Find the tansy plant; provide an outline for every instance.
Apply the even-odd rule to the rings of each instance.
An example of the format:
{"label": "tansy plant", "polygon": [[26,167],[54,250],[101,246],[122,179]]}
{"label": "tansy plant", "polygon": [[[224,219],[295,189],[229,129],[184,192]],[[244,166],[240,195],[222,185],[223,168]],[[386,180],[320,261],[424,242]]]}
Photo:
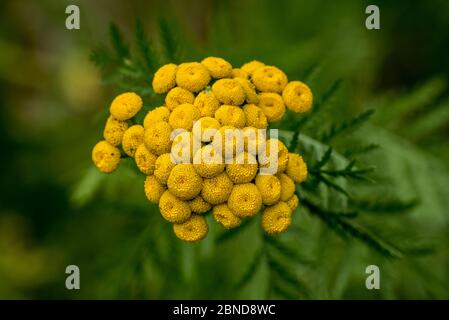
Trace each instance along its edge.
{"label": "tansy plant", "polygon": [[[115,26],[111,26],[113,53],[105,47],[96,48],[91,58],[103,71],[104,80],[120,93],[112,100],[101,140],[92,149],[92,161],[101,172],[110,173],[118,169],[121,162],[128,171],[130,165],[141,175],[146,176],[142,187],[149,201],[156,204],[163,219],[153,217],[144,238],[153,244],[154,260],[165,273],[168,264],[175,270],[174,256],[167,257],[167,263],[161,263],[160,234],[152,236],[150,231],[165,220],[170,222],[175,235],[186,242],[212,242],[217,246],[228,242],[252,227],[252,221],[258,221],[260,233],[257,247],[247,266],[239,267],[240,273],[232,279],[234,288],[244,288],[260,271],[261,265],[266,265],[268,284],[266,297],[276,296],[287,297],[310,296],[311,292],[291,271],[293,266],[314,264],[307,256],[308,244],[298,250],[275,234],[284,233],[287,238],[307,236],[311,243],[325,235],[309,219],[316,218],[345,241],[356,239],[384,257],[397,258],[420,251],[408,246],[395,244],[364,224],[362,212],[403,212],[415,206],[416,200],[404,201],[387,192],[376,174],[372,166],[360,165],[359,157],[379,147],[345,135],[356,130],[372,116],[372,109],[342,121],[336,109],[331,109],[332,126],[322,121],[322,114],[327,113],[342,85],[338,80],[322,94],[314,97],[306,84],[315,71],[314,67],[306,69],[302,81],[288,79],[288,75],[270,62],[253,60],[235,68],[226,59],[210,56],[196,61],[181,57],[179,45],[167,23],[161,21],[159,51],[148,41],[139,22],[135,25],[136,51],[131,52]],[[337,139],[348,139],[350,147],[341,148]],[[274,166],[277,171],[263,175],[262,170]],[[270,136],[270,129],[277,129],[278,138]],[[88,184],[80,184],[79,199],[84,192],[81,187]],[[178,245],[171,244],[174,251]]]}
{"label": "tansy plant", "polygon": [[148,201],[158,204],[162,217],[173,224],[173,230],[177,237],[190,243],[203,239],[209,231],[205,215],[211,212],[215,220],[227,229],[239,227],[244,219],[253,217],[262,211],[260,222],[264,231],[269,234],[277,234],[285,231],[291,223],[293,213],[300,203],[294,187],[307,179],[307,165],[299,154],[289,152],[286,146],[276,138],[263,134],[269,123],[281,121],[287,109],[297,113],[308,112],[311,108],[313,99],[311,91],[307,85],[299,81],[290,81],[282,70],[255,60],[236,68],[223,58],[208,57],[199,62],[185,62],[178,65],[171,63],[163,65],[153,74],[152,87],[154,93],[164,95],[165,104],[147,111],[141,124],[137,124],[136,116],[142,109],[142,98],[135,92],[122,93],[113,100],[110,106],[110,115],[106,122],[102,140],[95,145],[92,151],[93,162],[101,172],[110,173],[118,168],[122,154],[134,158],[136,166],[146,177],[144,188]]}

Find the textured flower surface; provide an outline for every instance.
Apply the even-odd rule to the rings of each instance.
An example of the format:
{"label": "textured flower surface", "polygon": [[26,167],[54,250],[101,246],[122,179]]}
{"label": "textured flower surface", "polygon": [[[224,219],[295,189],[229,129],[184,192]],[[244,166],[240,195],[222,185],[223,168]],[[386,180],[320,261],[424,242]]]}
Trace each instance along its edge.
{"label": "textured flower surface", "polygon": [[145,106],[141,97],[133,92],[127,92],[119,95],[113,100],[103,133],[103,140],[97,143],[92,150],[92,161],[101,172],[110,173],[117,169],[123,157],[131,158],[137,168],[145,177],[144,192],[147,199],[158,206],[162,217],[173,225],[173,232],[178,238],[187,242],[195,242],[204,238],[209,230],[206,218],[210,213],[216,222],[226,229],[237,228],[247,219],[260,215],[261,228],[268,234],[277,234],[286,230],[291,223],[293,213],[301,203],[296,191],[297,185],[307,180],[307,166],[301,155],[290,151],[279,138],[268,133],[270,123],[280,121],[287,112],[303,113],[311,109],[313,98],[311,89],[301,81],[288,81],[287,75],[279,68],[254,60],[236,68],[221,57],[206,57],[201,62],[169,63],[159,68],[154,74],[151,84],[154,94],[160,94],[163,105]]}

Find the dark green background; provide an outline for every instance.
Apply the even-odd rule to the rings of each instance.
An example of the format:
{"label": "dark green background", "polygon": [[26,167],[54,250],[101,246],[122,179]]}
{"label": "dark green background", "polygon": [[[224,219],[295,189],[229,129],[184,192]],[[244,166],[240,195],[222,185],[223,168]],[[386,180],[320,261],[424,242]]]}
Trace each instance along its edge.
{"label": "dark green background", "polygon": [[[430,243],[432,248],[426,255],[398,260],[385,260],[358,243],[342,241],[307,213],[298,211],[295,223],[304,229],[303,236],[285,239],[299,251],[314,258],[317,266],[294,269],[297,275],[309,288],[311,298],[363,298],[372,299],[449,298],[448,160],[449,98],[447,87],[449,68],[449,3],[445,1],[297,1],[232,1],[2,1],[0,5],[0,149],[0,298],[265,298],[266,269],[262,269],[248,285],[237,291],[233,285],[247,268],[257,245],[258,224],[224,244],[215,244],[211,239],[222,230],[214,224],[207,240],[193,246],[180,243],[172,234],[170,225],[162,220],[156,208],[146,201],[143,191],[143,178],[128,164],[112,175],[104,177],[95,173],[90,158],[91,147],[102,137],[102,128],[110,101],[120,90],[112,85],[102,85],[99,72],[89,60],[90,51],[98,44],[107,42],[109,23],[114,21],[131,40],[135,18],[140,17],[147,33],[157,39],[157,20],[163,16],[178,33],[181,55],[190,60],[212,55],[222,56],[237,66],[254,58],[278,66],[292,79],[302,80],[305,75],[317,98],[337,79],[343,79],[342,90],[324,118],[309,128],[310,133],[320,131],[334,119],[349,117],[369,107],[377,111],[368,127],[357,133],[359,139],[380,143],[381,149],[366,159],[388,178],[383,194],[393,192],[406,199],[417,198],[420,205],[411,212],[391,217],[384,214],[372,215],[368,218],[373,228],[393,238],[401,233],[410,244]],[[365,290],[365,266],[378,263],[382,273],[381,291]],[[81,269],[81,291],[65,290],[65,266],[76,263]],[[81,30],[65,30],[65,6],[78,3],[81,11]],[[381,13],[381,30],[366,30],[365,6],[377,3]]]}

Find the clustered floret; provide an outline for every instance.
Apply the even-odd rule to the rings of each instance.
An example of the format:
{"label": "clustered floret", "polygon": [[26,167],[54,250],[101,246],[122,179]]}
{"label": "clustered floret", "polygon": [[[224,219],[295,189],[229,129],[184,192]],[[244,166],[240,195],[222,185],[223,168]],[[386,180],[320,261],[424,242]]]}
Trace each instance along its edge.
{"label": "clustered floret", "polygon": [[[145,195],[149,201],[158,205],[162,217],[173,224],[174,235],[185,241],[194,242],[202,239],[208,234],[208,225],[205,217],[210,211],[215,220],[227,229],[239,227],[243,220],[255,216],[262,211],[260,219],[262,229],[269,234],[277,234],[286,230],[291,223],[293,213],[299,204],[299,198],[295,193],[296,185],[307,179],[307,165],[299,154],[291,153],[280,140],[268,137],[265,131],[270,123],[281,120],[287,110],[298,113],[309,112],[314,98],[309,87],[300,81],[288,81],[287,75],[280,69],[255,60],[234,69],[227,60],[216,57],[208,57],[199,62],[189,62],[178,65],[172,63],[162,66],[154,75],[151,86],[156,94],[165,94],[165,104],[149,111],[141,124],[136,124],[134,118],[143,106],[141,97],[132,92],[123,93],[113,100],[103,133],[103,140],[97,143],[92,150],[92,160],[99,170],[105,173],[110,173],[116,170],[123,156],[133,157],[137,167],[146,177],[144,185]],[[273,173],[265,170],[272,167],[277,168]]]}

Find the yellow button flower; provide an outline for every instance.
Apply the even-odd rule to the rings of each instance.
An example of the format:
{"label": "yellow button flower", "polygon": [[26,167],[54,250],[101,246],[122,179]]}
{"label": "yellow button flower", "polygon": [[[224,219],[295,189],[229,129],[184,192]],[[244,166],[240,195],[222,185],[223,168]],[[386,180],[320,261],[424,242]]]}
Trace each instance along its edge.
{"label": "yellow button flower", "polygon": [[208,231],[208,226],[206,220],[203,216],[193,215],[189,219],[183,223],[173,225],[173,229],[176,236],[180,239],[187,242],[194,242],[198,241],[202,239],[207,235]]}
{"label": "yellow button flower", "polygon": [[200,112],[201,117],[214,117],[215,113],[215,111],[219,108],[220,104],[220,103],[213,93],[211,92],[205,91],[201,91],[197,96],[194,101],[194,106],[198,108]]}
{"label": "yellow button flower", "polygon": [[103,140],[97,143],[94,147],[92,151],[92,159],[95,165],[101,172],[106,173],[110,173],[116,170],[119,165],[120,161],[120,150],[106,141]]}
{"label": "yellow button flower", "polygon": [[259,191],[255,185],[251,183],[247,183],[245,184],[239,184],[234,186],[228,200],[228,206],[235,215],[241,218],[253,216],[258,213],[262,206],[262,199],[261,195]]}
{"label": "yellow button flower", "polygon": [[272,205],[279,201],[281,194],[281,184],[279,180],[276,176],[272,175],[264,175],[258,174],[255,179],[255,183],[262,197],[263,205]]}
{"label": "yellow button flower", "polygon": [[194,123],[196,121],[200,118],[200,112],[193,104],[189,104],[185,103],[180,105],[174,109],[171,113],[169,117],[169,123],[173,129],[181,128],[187,130],[191,131]]}
{"label": "yellow button flower", "polygon": [[144,136],[144,141],[145,145],[149,151],[157,155],[160,155],[164,153],[169,153],[171,148],[171,139],[170,139],[172,128],[168,123],[162,121],[152,124],[146,128]]}
{"label": "yellow button flower", "polygon": [[126,131],[128,127],[128,123],[125,121],[121,121],[116,119],[112,116],[111,116],[107,119],[103,135],[104,139],[112,145],[117,146],[121,144],[124,132]]}
{"label": "yellow button flower", "polygon": [[166,185],[172,169],[173,169],[176,164],[172,161],[170,153],[166,153],[161,155],[156,159],[155,165],[154,174],[156,178],[161,184]]}
{"label": "yellow button flower", "polygon": [[211,204],[210,204],[204,200],[201,196],[198,196],[188,202],[193,213],[202,214],[207,212],[212,208]]}
{"label": "yellow button flower", "polygon": [[219,121],[222,126],[232,126],[238,128],[242,128],[246,125],[246,120],[244,111],[240,107],[229,105],[222,105],[215,113],[215,119]]}
{"label": "yellow button flower", "polygon": [[188,63],[183,63],[179,65],[176,75],[176,82],[178,86],[187,90],[191,92],[198,92],[202,90],[207,86],[210,81],[210,76],[209,72],[206,67],[201,64],[197,62],[190,62]]}
{"label": "yellow button flower", "polygon": [[169,177],[167,183],[168,188],[171,193],[177,197],[183,200],[190,200],[196,197],[201,191],[203,182],[202,179],[195,170],[192,164],[178,164],[172,169]]}
{"label": "yellow button flower", "polygon": [[163,66],[158,69],[155,74],[152,81],[152,85],[154,92],[160,94],[168,92],[171,89],[176,86],[175,78],[177,70],[177,65],[171,63]]}
{"label": "yellow button flower", "polygon": [[220,127],[220,123],[215,118],[209,117],[202,117],[198,121],[197,120],[193,126],[193,132],[194,138],[200,141],[206,142],[210,142],[217,131]]}
{"label": "yellow button flower", "polygon": [[240,218],[233,214],[233,213],[229,208],[227,204],[221,204],[213,207],[213,216],[215,220],[226,228],[229,229],[234,228],[240,226],[242,220]]}
{"label": "yellow button flower", "polygon": [[288,109],[295,112],[300,113],[306,112],[310,110],[312,106],[313,100],[313,95],[309,87],[305,84],[299,81],[293,81],[289,83],[284,89],[282,93],[282,97]]}
{"label": "yellow button flower", "polygon": [[242,129],[242,133],[244,141],[244,145],[245,151],[255,156],[257,156],[259,152],[263,151],[265,149],[266,139],[266,132],[263,130],[258,129],[254,127],[246,127]]}
{"label": "yellow button flower", "polygon": [[[269,169],[269,173],[271,174],[284,172],[287,168],[289,157],[288,149],[280,140],[276,139],[270,139],[266,141],[265,149],[259,153],[258,158],[261,168]],[[277,167],[276,172],[272,172],[272,168],[273,170]],[[274,148],[277,143],[277,150]],[[274,154],[271,154],[273,150]]]}
{"label": "yellow button flower", "polygon": [[254,72],[257,69],[266,65],[260,61],[254,60],[253,61],[246,63],[241,67],[242,70],[246,72],[251,76]]}
{"label": "yellow button flower", "polygon": [[242,87],[244,91],[245,95],[245,99],[247,103],[252,104],[257,104],[259,100],[259,98],[256,92],[255,87],[249,80],[242,78],[234,78],[234,80],[238,82]]}
{"label": "yellow button flower", "polygon": [[169,91],[165,98],[165,103],[167,107],[170,111],[172,111],[178,106],[183,104],[188,103],[192,104],[194,102],[195,98],[192,92],[189,91],[185,89],[179,87],[175,87]]}
{"label": "yellow button flower", "polygon": [[234,78],[240,78],[249,79],[249,73],[245,71],[240,68],[234,68],[232,71],[231,77]]}
{"label": "yellow button flower", "polygon": [[299,199],[297,195],[295,193],[291,198],[287,200],[287,204],[290,208],[292,211],[292,212],[298,207],[299,203]]}
{"label": "yellow button flower", "polygon": [[214,205],[223,203],[227,201],[231,192],[233,188],[233,184],[231,180],[225,172],[215,177],[211,178],[205,178],[203,181],[203,187],[201,192],[201,196],[202,196],[204,200]]}
{"label": "yellow button flower", "polygon": [[168,122],[170,111],[167,107],[163,106],[154,109],[148,112],[143,121],[143,124],[144,128],[148,128],[151,124],[158,122]]}
{"label": "yellow button flower", "polygon": [[244,141],[243,137],[242,130],[236,128],[231,126],[223,126],[218,130],[213,139],[212,144],[215,149],[222,154],[223,158],[230,159],[234,157],[244,151]]}
{"label": "yellow button flower", "polygon": [[141,172],[147,175],[149,175],[153,174],[157,157],[146,148],[144,144],[141,144],[137,149],[134,156],[135,161],[138,168]]}
{"label": "yellow button flower", "polygon": [[285,113],[285,106],[281,96],[276,93],[260,93],[259,96],[259,103],[258,105],[262,110],[266,117],[269,122],[275,122],[281,120]]}
{"label": "yellow button flower", "polygon": [[205,178],[211,178],[216,176],[220,174],[224,171],[225,165],[224,161],[221,154],[214,149],[212,145],[206,145],[196,152],[193,159],[194,167],[197,173],[201,176]]}
{"label": "yellow button flower", "polygon": [[115,98],[111,104],[110,108],[110,112],[113,117],[118,120],[123,120],[121,121],[127,120],[135,116],[141,109],[143,104],[142,100],[140,96],[133,92],[127,92],[122,94],[121,94]]}
{"label": "yellow button flower", "polygon": [[243,108],[243,110],[245,114],[246,121],[246,125],[250,127],[254,127],[258,129],[266,129],[268,125],[267,117],[266,116],[262,109],[254,104],[246,104]]}
{"label": "yellow button flower", "polygon": [[160,202],[159,201],[162,195],[166,190],[166,187],[158,182],[158,180],[153,176],[155,175],[149,175],[151,176],[147,176],[144,184],[144,188],[145,194],[149,201],[156,204]]}
{"label": "yellow button flower", "polygon": [[245,152],[243,152],[233,159],[232,163],[226,165],[226,171],[231,180],[236,184],[247,183],[253,180],[257,173],[258,167],[256,158],[252,155]]}
{"label": "yellow button flower", "polygon": [[144,131],[144,127],[140,125],[133,125],[127,129],[123,136],[122,145],[123,149],[128,156],[133,157],[138,147],[143,143]]}
{"label": "yellow button flower", "polygon": [[280,199],[285,202],[292,197],[295,191],[295,184],[293,180],[287,175],[282,173],[278,175],[279,180],[281,184],[281,195]]}
{"label": "yellow button flower", "polygon": [[175,196],[168,190],[162,194],[159,200],[159,207],[161,214],[163,218],[170,222],[175,223],[182,223],[188,220],[191,216],[191,210],[188,202],[181,200]]}
{"label": "yellow button flower", "polygon": [[223,59],[218,57],[207,57],[201,61],[201,64],[205,66],[208,70],[211,76],[216,79],[225,78],[230,77],[232,73],[232,66],[230,63]]}
{"label": "yellow button flower", "polygon": [[284,72],[277,68],[272,66],[267,66],[256,69],[252,75],[252,81],[255,86],[259,91],[263,92],[267,92],[282,93],[283,89],[284,89],[288,82],[287,76]]}
{"label": "yellow button flower", "polygon": [[286,172],[289,177],[292,178],[294,182],[299,183],[300,183],[306,180],[308,172],[306,163],[304,161],[302,157],[298,154],[294,153],[290,153],[289,156],[287,167],[287,171]]}
{"label": "yellow button flower", "polygon": [[285,231],[290,225],[292,221],[291,218],[291,209],[286,203],[281,201],[274,205],[268,207],[263,211],[261,219],[261,225],[264,231],[269,234],[278,234]]}
{"label": "yellow button flower", "polygon": [[215,82],[212,86],[212,91],[217,99],[223,104],[239,106],[244,102],[246,97],[243,89],[239,82],[234,79],[220,79]]}

